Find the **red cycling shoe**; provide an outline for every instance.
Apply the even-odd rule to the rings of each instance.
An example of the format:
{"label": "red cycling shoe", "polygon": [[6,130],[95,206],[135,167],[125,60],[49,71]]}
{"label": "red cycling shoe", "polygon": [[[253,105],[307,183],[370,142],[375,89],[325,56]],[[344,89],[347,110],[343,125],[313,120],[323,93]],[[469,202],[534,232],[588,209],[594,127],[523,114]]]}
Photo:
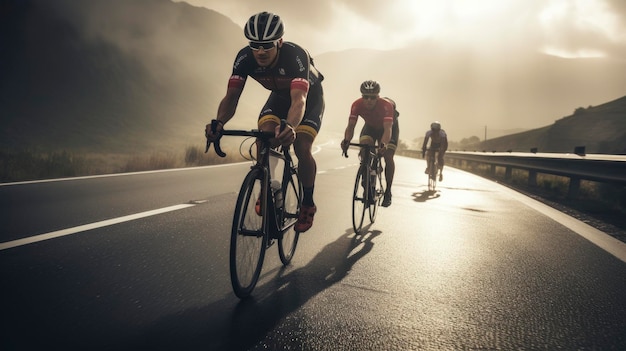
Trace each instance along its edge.
{"label": "red cycling shoe", "polygon": [[317,210],[315,205],[311,206],[307,206],[303,205],[301,208],[297,223],[295,225],[295,230],[300,233],[304,232],[308,230],[312,227],[314,216]]}

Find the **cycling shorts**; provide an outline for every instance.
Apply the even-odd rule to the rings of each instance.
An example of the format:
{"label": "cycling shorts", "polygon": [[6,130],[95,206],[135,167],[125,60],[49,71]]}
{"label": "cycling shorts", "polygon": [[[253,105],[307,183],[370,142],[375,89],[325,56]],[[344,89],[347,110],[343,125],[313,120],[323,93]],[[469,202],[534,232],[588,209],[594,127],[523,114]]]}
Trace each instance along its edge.
{"label": "cycling shorts", "polygon": [[[295,129],[297,133],[303,133],[309,135],[315,140],[321,126],[325,105],[323,97],[323,91],[320,84],[309,90],[307,97],[305,113],[301,122]],[[282,91],[273,91],[266,102],[259,116],[258,123],[259,127],[263,124],[269,121],[280,123],[281,118],[286,120],[291,103],[291,97],[288,90]]]}
{"label": "cycling shorts", "polygon": [[[360,143],[372,143],[376,140],[380,141],[384,131],[384,128],[376,128],[365,124],[361,131],[360,138]],[[396,150],[398,144],[399,136],[399,126],[398,119],[394,119],[392,127],[392,135],[387,147],[390,150]]]}

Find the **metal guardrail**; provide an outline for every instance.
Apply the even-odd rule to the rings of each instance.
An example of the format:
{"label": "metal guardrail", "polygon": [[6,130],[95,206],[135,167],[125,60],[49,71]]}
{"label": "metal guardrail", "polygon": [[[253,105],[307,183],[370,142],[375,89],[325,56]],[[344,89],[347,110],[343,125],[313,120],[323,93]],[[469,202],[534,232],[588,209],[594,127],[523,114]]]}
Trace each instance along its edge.
{"label": "metal guardrail", "polygon": [[[581,180],[585,180],[622,185],[626,185],[626,156],[615,155],[585,154],[528,153],[514,152],[468,152],[448,151],[445,155],[446,163],[453,166],[474,163],[490,165],[492,175],[495,175],[496,167],[505,167],[505,180],[510,180],[513,169],[520,169],[528,171],[528,185],[536,185],[537,173],[556,175],[566,177],[570,179],[568,196],[572,198],[577,196]],[[404,151],[405,156],[416,157],[421,157],[421,151]]]}

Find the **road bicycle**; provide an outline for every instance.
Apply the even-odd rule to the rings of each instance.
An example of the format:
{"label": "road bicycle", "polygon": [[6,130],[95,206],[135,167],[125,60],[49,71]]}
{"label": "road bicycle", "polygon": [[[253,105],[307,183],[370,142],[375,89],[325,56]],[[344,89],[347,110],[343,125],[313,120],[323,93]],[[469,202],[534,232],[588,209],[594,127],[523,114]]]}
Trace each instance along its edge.
{"label": "road bicycle", "polygon": [[439,167],[438,160],[436,154],[440,151],[437,149],[433,150],[430,149],[426,150],[427,160],[428,188],[429,192],[436,192],[437,179]]}
{"label": "road bicycle", "polygon": [[[232,224],[230,246],[230,273],[232,286],[236,297],[245,298],[252,293],[259,279],[263,264],[266,250],[277,241],[279,257],[283,265],[288,265],[294,256],[300,233],[295,228],[302,202],[302,187],[297,171],[297,167],[292,158],[289,147],[273,148],[270,140],[274,138],[274,132],[267,132],[254,129],[252,130],[222,130],[213,144],[216,153],[223,158],[227,155],[221,150],[220,141],[222,136],[242,136],[256,139],[248,151],[253,164],[243,181],[237,199]],[[218,121],[212,121],[211,128],[215,132]],[[257,145],[257,157],[253,157],[253,145]],[[284,119],[281,123],[281,131],[286,126]],[[211,142],[207,141],[206,153]]]}
{"label": "road bicycle", "polygon": [[[365,217],[366,212],[369,212],[370,223],[374,223],[377,215],[378,208],[382,201],[384,194],[384,190],[382,180],[382,167],[380,154],[378,153],[379,145],[375,145],[356,143],[349,143],[350,146],[360,147],[362,151],[360,154],[360,164],[359,169],[356,175],[353,192],[352,220],[355,233],[360,235]],[[343,155],[348,158],[347,151],[344,151]]]}

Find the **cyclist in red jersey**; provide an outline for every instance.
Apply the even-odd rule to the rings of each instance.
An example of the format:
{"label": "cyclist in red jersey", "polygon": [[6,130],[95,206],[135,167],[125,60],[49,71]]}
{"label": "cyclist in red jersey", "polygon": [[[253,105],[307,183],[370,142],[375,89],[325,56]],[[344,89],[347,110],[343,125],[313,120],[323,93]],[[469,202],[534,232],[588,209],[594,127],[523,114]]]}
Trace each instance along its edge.
{"label": "cyclist in red jersey", "polygon": [[347,126],[345,132],[344,139],[341,144],[342,149],[346,151],[353,136],[355,127],[359,116],[363,118],[365,124],[361,131],[360,136],[359,143],[373,145],[377,139],[382,147],[383,156],[385,161],[385,173],[386,187],[384,196],[382,206],[387,207],[391,205],[391,188],[395,171],[394,157],[399,138],[398,112],[394,101],[386,97],[382,98],[379,96],[380,90],[380,84],[374,80],[369,80],[362,83],[360,89],[362,97],[353,102],[351,109]]}
{"label": "cyclist in red jersey", "polygon": [[[312,145],[320,129],[324,110],[324,103],[322,85],[323,75],[314,67],[312,59],[307,51],[295,43],[283,41],[284,25],[280,17],[272,13],[262,12],[250,17],[244,28],[244,33],[250,44],[241,49],[235,58],[232,74],[229,79],[226,95],[219,104],[216,119],[218,123],[217,132],[221,131],[223,127],[234,115],[248,76],[251,77],[271,92],[259,115],[258,128],[265,131],[275,131],[277,143],[284,145],[293,144],[295,153],[298,159],[298,171],[303,187],[303,204],[295,229],[299,232],[304,232],[311,228],[317,208],[313,200],[316,166],[312,153]],[[211,141],[215,139],[208,123],[205,131],[207,138]],[[278,131],[281,118],[287,121],[288,125],[283,132]]]}
{"label": "cyclist in red jersey", "polygon": [[[444,155],[447,150],[448,146],[447,134],[441,127],[441,122],[435,121],[431,123],[431,128],[426,132],[424,140],[422,147],[422,159],[425,156],[426,152],[431,153],[438,151],[438,157],[439,181],[443,180],[442,172],[444,164]],[[428,164],[424,174],[429,174]],[[427,148],[427,146],[430,139],[430,148]]]}

